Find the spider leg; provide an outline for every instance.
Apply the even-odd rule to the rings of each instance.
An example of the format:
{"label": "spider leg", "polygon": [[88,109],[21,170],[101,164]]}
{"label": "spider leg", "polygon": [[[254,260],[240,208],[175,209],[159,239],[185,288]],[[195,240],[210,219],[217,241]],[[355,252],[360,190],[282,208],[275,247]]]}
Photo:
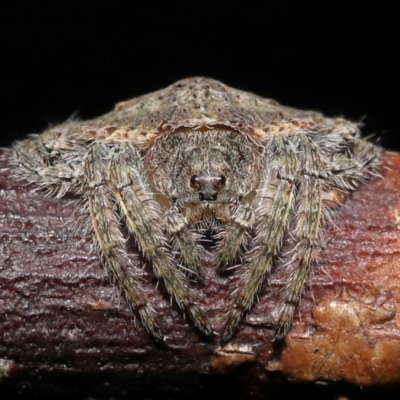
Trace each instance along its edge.
{"label": "spider leg", "polygon": [[[228,314],[228,318],[221,335],[221,341],[227,341],[236,330],[245,312],[249,310],[263,282],[270,272],[273,264],[273,260],[279,249],[286,229],[294,200],[295,186],[294,173],[296,166],[296,159],[288,141],[284,138],[279,137],[273,139],[267,146],[266,160],[276,160],[276,164],[271,166],[266,165],[264,183],[271,190],[263,189],[263,197],[257,212],[256,231],[255,240],[256,246],[247,257],[248,268],[239,282],[234,306]],[[272,182],[271,168],[276,170],[277,182]]]}
{"label": "spider leg", "polygon": [[85,174],[90,188],[87,196],[88,206],[91,221],[98,246],[104,258],[112,279],[117,285],[131,307],[138,312],[145,328],[157,339],[162,339],[162,332],[157,323],[156,318],[156,312],[147,301],[145,293],[138,280],[129,270],[132,266],[132,260],[128,255],[123,245],[125,241],[120,229],[118,217],[114,209],[115,199],[107,186],[107,158],[110,150],[105,146],[95,145],[90,152],[84,166]]}
{"label": "spider leg", "polygon": [[206,334],[212,334],[213,332],[204,312],[197,304],[195,295],[190,288],[186,277],[182,271],[177,268],[159,221],[160,210],[143,178],[144,174],[142,163],[139,153],[130,145],[125,143],[118,146],[111,157],[110,167],[111,189],[125,217],[128,229],[135,237],[142,251],[151,262],[156,275],[162,279],[168,292],[172,294],[180,308],[185,308],[196,326]]}
{"label": "spider leg", "polygon": [[348,152],[338,153],[336,148],[328,147],[321,139],[304,134],[300,134],[298,143],[301,156],[298,171],[299,190],[296,203],[296,225],[294,234],[297,239],[297,243],[292,257],[287,266],[289,273],[288,279],[283,291],[283,303],[278,312],[274,340],[280,340],[286,335],[291,326],[295,311],[301,299],[311,266],[316,258],[316,251],[321,239],[321,222],[323,218],[329,217],[329,208],[323,202],[323,190],[337,189],[345,193],[355,189],[370,174],[374,174],[379,164],[378,154],[380,150],[366,141],[358,140],[353,147],[349,147]]}
{"label": "spider leg", "polygon": [[246,242],[248,231],[254,225],[255,214],[253,208],[248,204],[242,204],[238,206],[233,215],[231,224],[229,224],[227,230],[221,234],[222,240],[218,250],[218,255],[219,259],[218,266],[218,272],[221,273],[225,272],[226,268],[235,261],[236,258],[241,246]]}
{"label": "spider leg", "polygon": [[173,247],[179,249],[179,254],[187,270],[199,279],[202,279],[202,275],[200,267],[200,261],[202,248],[199,248],[197,241],[199,236],[188,228],[188,222],[186,217],[182,215],[176,207],[173,207],[165,213],[165,227],[172,237],[173,243]]}
{"label": "spider leg", "polygon": [[67,155],[70,157],[57,163],[52,163],[51,157],[52,153],[46,150],[46,139],[52,140],[51,132],[47,132],[40,136],[32,136],[22,141],[15,144],[10,158],[10,164],[16,167],[12,169],[13,175],[18,179],[24,180],[29,184],[34,184],[37,189],[44,190],[47,195],[59,198],[69,191],[76,191],[78,187],[77,183],[80,177],[80,172],[75,159],[79,157],[79,145]]}
{"label": "spider leg", "polygon": [[277,325],[275,329],[274,340],[282,339],[287,333],[290,328],[297,307],[301,299],[305,284],[309,274],[310,268],[316,257],[316,251],[318,244],[319,235],[322,211],[321,204],[321,187],[320,180],[314,177],[305,175],[300,184],[298,197],[299,199],[296,214],[298,216],[296,224],[295,232],[298,242],[294,250],[294,254],[288,264],[290,272],[285,286],[283,290],[283,303],[278,312]]}

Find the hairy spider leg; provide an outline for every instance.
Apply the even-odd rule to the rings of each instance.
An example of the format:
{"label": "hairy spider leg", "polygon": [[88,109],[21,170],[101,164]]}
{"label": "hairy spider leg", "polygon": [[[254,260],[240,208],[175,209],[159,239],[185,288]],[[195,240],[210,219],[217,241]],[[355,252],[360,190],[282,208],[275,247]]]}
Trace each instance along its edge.
{"label": "hairy spider leg", "polygon": [[[267,163],[264,167],[261,183],[263,186],[261,203],[257,210],[256,229],[255,241],[256,245],[246,257],[246,270],[238,284],[234,306],[228,314],[227,320],[221,335],[221,340],[226,341],[233,335],[242,319],[244,313],[250,309],[256,296],[260,289],[262,284],[271,271],[273,265],[274,257],[279,250],[289,219],[294,200],[295,190],[294,172],[296,165],[296,157],[286,138],[272,138],[265,148],[264,158]],[[272,176],[276,174],[277,180]]]}
{"label": "hairy spider leg", "polygon": [[210,335],[214,332],[204,312],[196,302],[196,295],[190,288],[186,277],[176,264],[170,252],[165,235],[158,221],[160,214],[159,206],[154,200],[148,185],[144,180],[143,167],[140,154],[128,143],[119,144],[118,151],[113,155],[110,169],[111,189],[125,217],[129,232],[134,235],[140,248],[144,254],[151,262],[156,276],[162,279],[168,292],[173,296],[179,307],[187,311],[197,328],[206,334]]}
{"label": "hairy spider leg", "polygon": [[[103,256],[110,272],[112,281],[117,285],[131,307],[138,312],[145,328],[157,339],[161,340],[163,336],[162,332],[157,323],[157,313],[148,302],[144,291],[138,279],[129,271],[132,267],[132,257],[127,254],[124,245],[126,240],[123,236],[119,225],[119,217],[116,212],[115,207],[116,198],[112,192],[114,182],[110,182],[109,169],[114,168],[115,152],[106,145],[97,144],[93,146],[84,164],[85,175],[90,188],[87,197],[89,212],[99,250]],[[115,187],[114,191],[119,190]]]}

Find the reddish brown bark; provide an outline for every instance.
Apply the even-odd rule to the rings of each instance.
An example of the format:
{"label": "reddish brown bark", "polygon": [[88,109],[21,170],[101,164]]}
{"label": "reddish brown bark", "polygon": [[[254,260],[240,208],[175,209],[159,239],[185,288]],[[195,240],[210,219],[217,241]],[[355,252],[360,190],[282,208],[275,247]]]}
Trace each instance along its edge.
{"label": "reddish brown bark", "polygon": [[[270,286],[264,285],[260,299],[235,337],[225,348],[219,348],[217,338],[202,337],[175,306],[170,306],[168,297],[147,268],[142,269],[142,261],[138,257],[138,270],[134,272],[142,275],[150,299],[157,307],[166,336],[164,343],[156,343],[132,316],[124,301],[112,287],[100,262],[90,249],[90,239],[72,217],[74,206],[70,198],[50,199],[11,179],[7,171],[0,171],[0,377],[3,387],[28,393],[31,384],[36,389],[41,385],[49,392],[63,390],[69,393],[117,393],[154,393],[150,396],[192,393],[204,396],[208,384],[219,385],[234,396],[256,393],[279,399],[276,389],[277,376],[307,382],[340,380],[358,385],[387,384],[400,382],[400,154],[387,152],[385,156],[380,178],[375,178],[352,194],[337,214],[335,226],[327,226],[325,232],[327,243],[314,270],[293,326],[284,344],[271,344],[271,331],[260,322],[276,306],[283,281],[282,260],[270,280]],[[235,275],[218,276],[215,272],[215,260],[210,256],[202,262],[206,277],[201,284],[192,283],[199,289],[201,303],[216,330],[220,330],[232,301],[231,294],[235,287]],[[290,238],[284,246],[284,251],[290,250]],[[286,383],[280,394],[284,394]]]}

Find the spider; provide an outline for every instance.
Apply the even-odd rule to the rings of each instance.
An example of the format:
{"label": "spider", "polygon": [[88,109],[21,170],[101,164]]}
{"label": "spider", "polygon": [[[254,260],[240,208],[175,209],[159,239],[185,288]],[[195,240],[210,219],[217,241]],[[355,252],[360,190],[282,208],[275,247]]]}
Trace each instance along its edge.
{"label": "spider", "polygon": [[13,175],[56,198],[72,193],[79,196],[82,212],[87,218],[97,250],[103,259],[111,278],[134,311],[138,313],[145,328],[157,339],[164,338],[156,310],[147,299],[139,279],[130,272],[132,261],[123,244],[127,239],[126,229],[180,308],[186,310],[195,326],[207,335],[214,335],[214,330],[196,299],[196,293],[190,285],[190,276],[201,278],[200,259],[205,250],[201,242],[205,232],[213,237],[217,245],[209,251],[217,252],[218,272],[222,273],[239,260],[243,272],[238,280],[233,303],[219,338],[226,342],[235,333],[245,313],[249,311],[263,283],[269,276],[280,251],[284,236],[289,230],[295,241],[295,247],[285,267],[286,281],[281,294],[281,304],[274,318],[274,339],[283,339],[289,330],[321,241],[321,226],[325,220],[331,220],[333,210],[339,206],[343,197],[376,172],[380,163],[381,148],[361,139],[358,125],[339,118],[327,118],[317,112],[303,111],[283,106],[272,100],[231,88],[217,81],[205,78],[191,78],[177,82],[165,89],[118,104],[113,111],[98,118],[86,121],[68,121],[39,135],[32,135],[14,145],[10,158]]}

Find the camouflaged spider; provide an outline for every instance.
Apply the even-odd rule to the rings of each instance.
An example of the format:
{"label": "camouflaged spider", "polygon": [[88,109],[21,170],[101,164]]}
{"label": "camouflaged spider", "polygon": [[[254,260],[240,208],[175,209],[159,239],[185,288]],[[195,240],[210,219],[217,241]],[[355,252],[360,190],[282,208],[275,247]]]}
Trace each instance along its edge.
{"label": "camouflaged spider", "polygon": [[[228,87],[219,82],[204,78],[193,78],[180,81],[163,90],[118,104],[115,110],[99,118],[87,121],[70,121],[16,143],[12,151],[11,162],[13,174],[54,197],[60,197],[70,191],[80,197],[98,250],[104,260],[111,277],[133,309],[140,315],[143,325],[155,338],[162,339],[157,313],[147,300],[138,278],[129,272],[132,261],[125,250],[122,224],[126,227],[177,304],[189,314],[196,327],[207,334],[213,334],[213,330],[190,285],[187,275],[201,276],[200,261],[203,249],[198,222],[204,221],[205,229],[215,235],[220,273],[237,260],[247,265],[238,281],[235,300],[220,336],[222,341],[228,340],[236,330],[245,312],[249,310],[263,282],[269,275],[280,250],[283,237],[291,224],[296,245],[287,264],[287,279],[282,292],[282,304],[275,318],[275,339],[280,339],[288,332],[321,240],[321,224],[340,203],[339,199],[354,189],[376,171],[380,163],[380,148],[360,138],[358,126],[343,119],[326,118],[317,112],[302,111],[282,106],[274,101]],[[155,193],[165,197],[167,207],[155,200]],[[244,249],[251,239],[250,251]]]}

